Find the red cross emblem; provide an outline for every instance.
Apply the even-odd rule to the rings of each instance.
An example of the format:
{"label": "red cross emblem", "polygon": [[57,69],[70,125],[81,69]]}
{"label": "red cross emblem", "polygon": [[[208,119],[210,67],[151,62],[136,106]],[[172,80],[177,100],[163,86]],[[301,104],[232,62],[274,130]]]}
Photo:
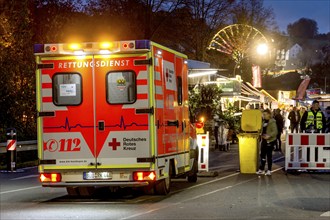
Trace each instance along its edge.
{"label": "red cross emblem", "polygon": [[110,148],[111,146],[113,150],[117,150],[117,146],[118,147],[122,144],[119,142],[117,142],[116,138],[112,138],[112,142],[109,142],[108,145]]}

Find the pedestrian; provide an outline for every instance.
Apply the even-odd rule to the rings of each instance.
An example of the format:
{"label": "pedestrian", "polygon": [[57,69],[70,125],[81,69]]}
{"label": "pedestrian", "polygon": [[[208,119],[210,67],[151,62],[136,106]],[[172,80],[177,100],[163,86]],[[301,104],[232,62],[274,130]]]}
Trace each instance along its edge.
{"label": "pedestrian", "polygon": [[[267,109],[263,111],[263,122],[262,135],[261,146],[260,159],[261,161],[259,169],[256,173],[259,174],[264,174],[269,176],[271,175],[272,163],[272,155],[278,131],[275,119],[274,120],[271,116],[271,110]],[[267,158],[267,162],[268,168],[267,172],[264,171],[266,162],[266,158]]]}
{"label": "pedestrian", "polygon": [[281,114],[281,110],[280,109],[276,109],[274,114],[274,118],[276,122],[277,128],[278,134],[277,132],[276,140],[275,151],[281,151],[281,135],[283,132],[284,122],[283,118]]}
{"label": "pedestrian", "polygon": [[220,122],[219,117],[218,115],[214,115],[214,135],[216,143],[215,145],[215,149],[219,148],[219,128]]}
{"label": "pedestrian", "polygon": [[289,114],[288,118],[290,121],[291,134],[292,132],[293,134],[295,130],[297,134],[298,133],[298,129],[300,120],[300,116],[299,112],[298,112],[296,107],[293,107],[292,111]]}
{"label": "pedestrian", "polygon": [[[301,119],[302,117],[306,111],[306,107],[302,106],[301,106],[299,111],[300,117]],[[301,128],[300,123],[299,124],[299,132],[303,132]]]}
{"label": "pedestrian", "polygon": [[303,131],[307,133],[324,133],[326,128],[326,119],[319,106],[319,102],[316,100],[315,99],[312,103],[312,106],[309,111],[306,111],[303,116],[300,123],[301,129]]}
{"label": "pedestrian", "polygon": [[288,118],[288,115],[289,113],[287,108],[283,110],[284,125],[285,130],[288,130],[290,126],[290,122]]}
{"label": "pedestrian", "polygon": [[325,133],[330,133],[330,107],[329,105],[326,109],[326,126]]}
{"label": "pedestrian", "polygon": [[306,111],[306,108],[303,106],[301,106],[299,111],[300,115],[301,119],[303,115]]}

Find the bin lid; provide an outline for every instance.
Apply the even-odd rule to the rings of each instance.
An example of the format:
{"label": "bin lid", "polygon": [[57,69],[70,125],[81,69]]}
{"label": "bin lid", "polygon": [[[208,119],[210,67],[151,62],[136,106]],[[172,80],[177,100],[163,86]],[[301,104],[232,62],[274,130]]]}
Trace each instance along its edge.
{"label": "bin lid", "polygon": [[260,110],[256,109],[252,109],[250,110],[243,110],[242,112],[241,123],[241,127],[243,131],[248,132],[257,132],[261,130],[262,126],[262,113]]}

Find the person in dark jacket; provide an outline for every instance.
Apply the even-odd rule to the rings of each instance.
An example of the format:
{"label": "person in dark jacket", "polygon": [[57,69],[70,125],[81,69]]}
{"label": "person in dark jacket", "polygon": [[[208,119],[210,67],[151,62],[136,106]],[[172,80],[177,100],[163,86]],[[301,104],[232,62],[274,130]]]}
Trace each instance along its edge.
{"label": "person in dark jacket", "polygon": [[281,151],[281,135],[283,132],[284,122],[283,118],[281,114],[281,110],[280,109],[276,109],[275,111],[274,118],[276,122],[278,132],[277,134],[277,138],[276,136],[277,140],[275,146],[275,151]]}
{"label": "person in dark jacket", "polygon": [[216,143],[215,145],[215,149],[218,149],[219,147],[219,126],[220,120],[218,115],[215,115],[213,119],[214,119],[214,135]]}
{"label": "person in dark jacket", "polygon": [[314,100],[312,104],[312,106],[309,111],[306,111],[303,116],[300,123],[301,129],[303,131],[307,133],[324,133],[326,129],[326,119],[323,113],[319,107],[319,102],[316,100]]}
{"label": "person in dark jacket", "polygon": [[326,109],[326,113],[327,115],[326,118],[327,116],[326,122],[326,126],[325,133],[330,133],[330,107],[329,105]]}
{"label": "person in dark jacket", "polygon": [[288,118],[290,121],[291,134],[292,132],[293,134],[295,130],[297,134],[300,131],[298,130],[300,119],[300,114],[296,107],[293,107],[292,111],[289,113]]}

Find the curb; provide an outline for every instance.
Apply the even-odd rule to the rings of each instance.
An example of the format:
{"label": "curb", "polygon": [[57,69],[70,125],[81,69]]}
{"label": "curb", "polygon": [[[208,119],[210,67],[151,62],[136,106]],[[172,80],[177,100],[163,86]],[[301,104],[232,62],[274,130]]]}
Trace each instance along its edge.
{"label": "curb", "polygon": [[203,171],[201,172],[200,172],[196,175],[199,177],[214,177],[218,176],[218,172],[216,171],[211,171],[205,172],[207,171]]}

